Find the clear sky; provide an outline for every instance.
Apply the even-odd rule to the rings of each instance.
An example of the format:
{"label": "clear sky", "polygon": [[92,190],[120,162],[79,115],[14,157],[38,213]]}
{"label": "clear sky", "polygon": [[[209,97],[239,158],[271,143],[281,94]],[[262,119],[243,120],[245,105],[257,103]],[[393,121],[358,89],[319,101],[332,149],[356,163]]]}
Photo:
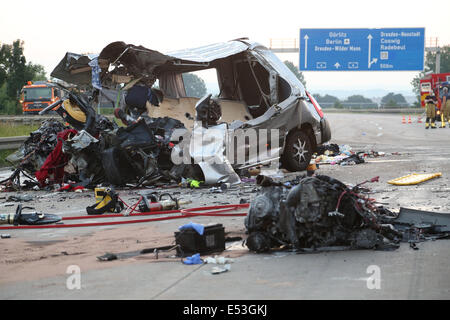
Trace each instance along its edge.
{"label": "clear sky", "polygon": [[[28,60],[43,65],[48,75],[67,51],[79,53],[97,53],[109,43],[118,40],[164,52],[229,40],[240,37],[248,37],[269,47],[270,38],[299,38],[299,28],[391,28],[424,27],[426,39],[438,37],[440,46],[450,44],[450,0],[389,0],[367,1],[340,0],[300,1],[269,0],[183,1],[175,0],[165,1],[117,0],[101,1],[90,0],[67,1],[42,0],[38,1],[15,0],[0,2],[0,42],[11,43],[16,39],[25,40],[25,54]],[[361,72],[304,72],[309,90],[364,89],[411,90],[410,81],[418,72]],[[298,54],[278,54],[282,60],[291,60],[298,66]]]}

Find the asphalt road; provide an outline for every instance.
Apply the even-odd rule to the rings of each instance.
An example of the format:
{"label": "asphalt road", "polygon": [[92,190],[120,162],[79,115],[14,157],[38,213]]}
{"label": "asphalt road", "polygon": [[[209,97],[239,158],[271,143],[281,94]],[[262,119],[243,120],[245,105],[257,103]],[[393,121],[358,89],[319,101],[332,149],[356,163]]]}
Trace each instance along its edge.
{"label": "asphalt road", "polygon": [[[96,257],[106,251],[125,252],[151,246],[153,240],[169,241],[179,226],[189,221],[171,220],[141,224],[138,228],[124,227],[28,230],[10,231],[11,239],[0,239],[1,262],[0,270],[15,276],[0,278],[0,299],[154,299],[159,300],[274,299],[278,300],[327,299],[450,299],[450,242],[446,240],[423,242],[418,245],[419,250],[413,250],[405,243],[396,251],[381,251],[363,250],[297,254],[286,252],[270,254],[254,254],[237,245],[221,254],[234,258],[230,271],[215,275],[211,274],[212,265],[185,265],[174,259],[161,260],[132,258],[107,262],[96,261]],[[355,184],[379,175],[380,182],[368,185],[374,192],[373,197],[395,211],[402,207],[415,208],[450,214],[450,128],[424,130],[424,123],[417,123],[417,116],[412,117],[413,124],[402,124],[402,115],[340,114],[328,114],[332,129],[333,143],[348,144],[355,150],[373,150],[387,153],[385,157],[371,158],[364,164],[352,166],[321,165],[318,173],[329,175],[347,183]],[[70,194],[34,192],[35,199],[30,203],[39,210],[65,215],[83,215],[86,205],[92,204],[93,194]],[[192,199],[192,207],[216,204],[237,203],[243,198],[249,200],[253,197],[252,186],[219,194],[181,189],[173,189],[181,198]],[[413,172],[442,172],[442,177],[414,186],[391,186],[387,181]],[[226,230],[239,234],[244,232],[244,217],[220,218],[200,217],[191,221],[202,223],[222,223]],[[81,269],[80,289],[68,289],[67,282],[71,274],[65,273],[69,265],[79,265]],[[14,247],[28,250],[29,260],[14,255]],[[136,198],[136,192],[121,190],[121,196],[130,201]],[[52,250],[66,250],[68,254],[51,257]],[[0,210],[13,210],[5,204],[0,202]],[[81,247],[92,240],[96,246]],[[18,241],[15,247],[12,241]]]}

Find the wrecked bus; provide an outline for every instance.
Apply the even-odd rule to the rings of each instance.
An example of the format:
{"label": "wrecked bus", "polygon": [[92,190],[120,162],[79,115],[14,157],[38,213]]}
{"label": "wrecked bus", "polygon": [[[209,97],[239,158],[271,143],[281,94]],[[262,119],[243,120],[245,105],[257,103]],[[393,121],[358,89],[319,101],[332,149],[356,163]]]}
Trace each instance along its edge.
{"label": "wrecked bus", "polygon": [[[220,135],[236,132],[245,136],[248,131],[258,132],[276,130],[279,141],[275,143],[266,143],[267,150],[266,157],[249,153],[253,143],[248,140],[235,145],[235,154],[246,154],[245,161],[226,163],[220,167],[203,162],[199,163],[207,183],[222,182],[237,182],[237,177],[226,180],[235,174],[233,170],[238,170],[259,164],[280,160],[283,167],[291,171],[300,171],[306,169],[316,148],[331,139],[330,126],[317,102],[296,77],[271,51],[260,44],[243,39],[239,39],[196,48],[177,51],[164,54],[144,47],[120,42],[109,43],[98,55],[82,55],[68,53],[53,71],[51,76],[79,86],[92,86],[97,93],[91,103],[100,103],[101,99],[109,100],[113,108],[126,110],[126,95],[131,83],[138,83],[154,90],[156,81],[164,97],[156,107],[148,103],[146,114],[152,119],[166,117],[177,119],[195,136],[197,131],[201,135],[212,129]],[[208,96],[201,98],[187,97],[182,74],[207,69],[216,69],[220,93],[215,97]],[[202,126],[198,110],[206,106],[207,113],[211,105],[220,106],[220,115],[212,125]],[[207,151],[222,152],[223,148],[203,142],[201,154]],[[192,146],[188,151],[194,160],[195,156]]]}

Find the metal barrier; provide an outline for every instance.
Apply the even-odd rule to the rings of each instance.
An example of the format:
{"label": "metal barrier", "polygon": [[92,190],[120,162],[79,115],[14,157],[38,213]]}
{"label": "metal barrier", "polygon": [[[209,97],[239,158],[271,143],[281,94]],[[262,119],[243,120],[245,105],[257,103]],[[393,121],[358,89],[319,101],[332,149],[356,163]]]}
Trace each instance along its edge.
{"label": "metal barrier", "polygon": [[0,140],[0,150],[13,149],[15,149],[19,148],[26,139],[30,137],[28,136],[18,136],[14,137],[1,137]]}

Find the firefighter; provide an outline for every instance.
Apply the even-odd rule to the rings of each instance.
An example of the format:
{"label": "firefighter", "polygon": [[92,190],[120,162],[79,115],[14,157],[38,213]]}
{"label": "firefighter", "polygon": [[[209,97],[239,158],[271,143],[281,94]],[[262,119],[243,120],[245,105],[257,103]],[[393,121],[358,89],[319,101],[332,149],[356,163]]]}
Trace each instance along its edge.
{"label": "firefighter", "polygon": [[441,101],[442,101],[441,106],[441,115],[442,127],[445,127],[445,121],[449,121],[448,122],[450,128],[450,95],[448,91],[448,87],[444,87],[443,90],[443,95]]}
{"label": "firefighter", "polygon": [[426,118],[425,129],[427,129],[431,126],[432,129],[436,128],[435,124],[436,110],[435,102],[432,96],[431,95],[427,95],[425,99],[426,109]]}

